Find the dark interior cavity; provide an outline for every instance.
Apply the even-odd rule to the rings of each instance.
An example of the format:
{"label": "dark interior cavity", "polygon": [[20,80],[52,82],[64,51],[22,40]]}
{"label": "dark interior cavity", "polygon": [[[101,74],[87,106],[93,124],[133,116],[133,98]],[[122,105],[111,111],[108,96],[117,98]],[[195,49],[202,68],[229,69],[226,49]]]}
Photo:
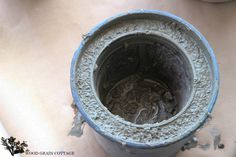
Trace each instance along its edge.
{"label": "dark interior cavity", "polygon": [[163,37],[141,34],[136,34],[123,37],[111,43],[102,53],[99,57],[96,64],[97,68],[94,72],[94,79],[96,91],[99,98],[103,105],[107,107],[109,111],[115,115],[118,115],[126,120],[137,124],[152,123],[160,122],[168,119],[174,116],[186,105],[187,101],[190,96],[192,88],[192,72],[188,61],[181,51],[171,42]]}

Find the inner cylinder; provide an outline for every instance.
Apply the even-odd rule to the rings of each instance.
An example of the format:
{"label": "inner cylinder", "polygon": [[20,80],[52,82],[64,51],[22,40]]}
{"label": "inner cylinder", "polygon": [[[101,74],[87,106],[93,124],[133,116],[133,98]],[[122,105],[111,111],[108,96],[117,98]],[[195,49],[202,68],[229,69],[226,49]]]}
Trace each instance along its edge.
{"label": "inner cylinder", "polygon": [[168,119],[176,115],[186,105],[191,93],[193,76],[190,64],[184,54],[178,47],[169,40],[159,36],[140,34],[135,34],[133,35],[128,35],[114,41],[107,47],[104,50],[98,58],[96,64],[96,70],[94,70],[94,83],[98,97],[103,104],[112,114],[117,115],[128,121],[138,124],[152,123],[160,122]]}

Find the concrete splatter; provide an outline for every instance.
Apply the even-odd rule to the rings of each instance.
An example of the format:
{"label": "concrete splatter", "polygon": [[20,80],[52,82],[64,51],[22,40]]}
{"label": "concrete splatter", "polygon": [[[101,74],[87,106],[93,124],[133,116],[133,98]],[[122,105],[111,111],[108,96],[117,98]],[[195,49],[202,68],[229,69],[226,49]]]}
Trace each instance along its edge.
{"label": "concrete splatter", "polygon": [[205,151],[209,149],[211,145],[209,144],[211,143],[208,143],[204,144],[199,144],[199,148]]}
{"label": "concrete splatter", "polygon": [[221,143],[221,134],[220,130],[216,128],[212,128],[210,131],[211,134],[213,138],[214,149],[216,150],[217,149],[223,149],[224,148],[224,144]]}
{"label": "concrete splatter", "polygon": [[68,135],[73,136],[79,137],[83,134],[84,122],[85,122],[83,118],[82,117],[82,116],[75,105],[74,101],[71,105],[71,106],[74,110],[75,115],[71,130],[70,131]]}

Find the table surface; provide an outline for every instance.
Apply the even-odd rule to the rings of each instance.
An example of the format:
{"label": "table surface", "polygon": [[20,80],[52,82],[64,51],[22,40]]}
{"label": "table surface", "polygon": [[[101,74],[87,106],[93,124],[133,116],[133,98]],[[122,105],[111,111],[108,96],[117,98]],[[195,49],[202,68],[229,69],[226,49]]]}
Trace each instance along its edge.
{"label": "table surface", "polygon": [[[0,116],[0,120],[9,134],[15,137],[19,140],[26,140],[31,151],[65,150],[66,151],[74,151],[76,157],[109,157],[95,141],[91,130],[86,124],[83,136],[79,138],[68,135],[72,125],[74,113],[71,107],[72,98],[70,90],[69,79],[70,64],[73,54],[78,47],[83,35],[87,33],[90,29],[104,19],[120,12],[127,11],[131,9],[155,9],[167,11],[183,18],[197,27],[207,39],[211,45],[217,57],[220,71],[220,91],[218,99],[212,115],[213,119],[202,129],[197,134],[199,144],[210,144],[210,148],[206,150],[199,147],[179,153],[176,157],[206,157],[210,156],[219,157],[236,157],[236,115],[234,110],[236,106],[234,102],[236,94],[234,90],[236,87],[236,30],[236,2],[232,2],[219,4],[212,4],[203,2],[196,0],[121,0],[117,1],[103,0],[72,0],[68,1],[62,0],[0,0]],[[220,129],[222,142],[226,147],[223,149],[213,149],[213,138],[210,130],[215,128]]]}

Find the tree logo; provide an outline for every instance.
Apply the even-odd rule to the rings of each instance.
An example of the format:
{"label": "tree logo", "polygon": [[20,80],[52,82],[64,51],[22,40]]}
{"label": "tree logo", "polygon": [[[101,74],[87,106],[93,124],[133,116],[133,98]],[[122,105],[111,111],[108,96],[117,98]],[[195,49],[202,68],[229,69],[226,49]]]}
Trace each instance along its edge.
{"label": "tree logo", "polygon": [[29,150],[25,148],[29,146],[26,143],[26,141],[24,141],[21,143],[20,141],[16,141],[16,138],[15,138],[11,136],[12,137],[6,138],[2,137],[1,140],[2,144],[5,148],[5,149],[9,150],[9,151],[13,157],[15,155],[13,154],[23,153],[29,151]]}

